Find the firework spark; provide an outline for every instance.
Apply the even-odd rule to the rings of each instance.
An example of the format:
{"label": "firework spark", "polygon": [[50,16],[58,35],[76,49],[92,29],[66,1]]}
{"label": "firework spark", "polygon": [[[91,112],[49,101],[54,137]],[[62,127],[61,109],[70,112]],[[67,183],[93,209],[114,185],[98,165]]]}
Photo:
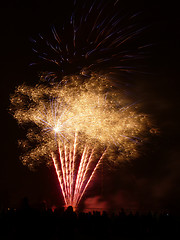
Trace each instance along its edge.
{"label": "firework spark", "polygon": [[49,81],[59,81],[61,77],[70,74],[81,74],[88,77],[91,72],[112,73],[119,71],[122,75],[139,71],[142,71],[142,63],[141,66],[141,70],[136,68],[137,62],[144,58],[145,54],[145,48],[149,46],[148,44],[142,44],[138,37],[143,32],[146,27],[138,27],[137,20],[140,13],[132,14],[128,14],[124,16],[118,12],[118,1],[108,2],[104,4],[99,1],[86,1],[81,5],[75,4],[73,13],[64,24],[63,26],[52,26],[51,33],[46,35],[41,34],[34,40],[32,40],[33,46],[33,50],[38,56],[40,60],[39,63],[42,69],[42,78],[41,79]]}
{"label": "firework spark", "polygon": [[54,84],[49,86],[39,85],[32,87],[24,85],[18,87],[11,99],[12,112],[19,123],[28,127],[27,140],[20,141],[26,152],[22,158],[23,164],[30,166],[37,165],[46,159],[48,164],[52,158],[57,173],[65,204],[76,207],[82,198],[97,169],[103,160],[115,162],[123,161],[137,156],[138,152],[138,148],[144,136],[150,131],[150,125],[148,117],[140,112],[138,104],[127,99],[124,93],[119,90],[114,89],[107,76],[101,76],[94,74],[88,81],[77,75],[63,78],[62,84]]}

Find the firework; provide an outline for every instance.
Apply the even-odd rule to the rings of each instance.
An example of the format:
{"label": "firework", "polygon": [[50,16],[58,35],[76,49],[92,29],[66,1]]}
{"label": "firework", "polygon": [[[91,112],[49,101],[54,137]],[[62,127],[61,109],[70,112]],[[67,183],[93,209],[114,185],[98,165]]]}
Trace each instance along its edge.
{"label": "firework", "polygon": [[148,133],[150,129],[149,117],[139,112],[139,104],[128,100],[124,93],[119,90],[114,89],[105,75],[104,77],[94,74],[88,81],[79,76],[64,77],[61,85],[55,84],[49,86],[45,86],[41,84],[34,87],[23,85],[18,87],[11,99],[12,112],[19,123],[28,127],[27,140],[20,142],[26,152],[22,157],[23,164],[30,166],[36,165],[46,160],[49,165],[52,159],[57,173],[65,204],[76,207],[86,190],[97,169],[103,160],[115,162],[123,161],[137,156],[138,152],[138,147],[142,141],[142,137]]}
{"label": "firework", "polygon": [[153,133],[155,128],[152,127],[148,116],[140,112],[140,103],[127,96],[124,86],[123,78],[117,80],[121,88],[115,89],[115,80],[111,81],[113,73],[120,72],[122,75],[138,71],[133,64],[144,58],[144,49],[148,44],[142,45],[140,41],[135,41],[145,27],[137,27],[134,21],[139,14],[120,16],[118,10],[118,0],[115,1],[108,1],[104,4],[100,1],[85,1],[79,6],[75,2],[75,8],[69,19],[62,27],[53,26],[51,30],[51,37],[45,37],[41,33],[37,39],[32,40],[34,52],[38,54],[41,66],[40,83],[33,87],[25,85],[18,86],[11,100],[11,111],[20,125],[27,127],[27,138],[19,142],[25,152],[21,157],[23,163],[31,168],[42,163],[53,164],[57,174],[65,205],[77,207],[96,172],[102,162],[114,164],[137,157],[142,141],[148,138],[149,133]]}
{"label": "firework", "polygon": [[[37,38],[32,40],[33,46],[33,50],[38,56],[40,61],[37,60],[30,65],[39,64],[38,69],[42,69],[41,79],[49,81],[59,81],[64,76],[71,74],[81,74],[89,77],[92,72],[98,72],[112,74],[118,71],[122,75],[129,73],[142,72],[142,59],[144,59],[145,53],[145,48],[149,46],[146,42],[146,44],[141,43],[139,37],[146,27],[143,26],[139,27],[137,23],[140,13],[124,15],[120,14],[118,1],[115,1],[103,3],[99,1],[84,1],[82,5],[75,4],[73,13],[63,25],[64,26],[52,26],[50,34],[40,34]],[[138,64],[141,60],[141,71],[138,67]]]}

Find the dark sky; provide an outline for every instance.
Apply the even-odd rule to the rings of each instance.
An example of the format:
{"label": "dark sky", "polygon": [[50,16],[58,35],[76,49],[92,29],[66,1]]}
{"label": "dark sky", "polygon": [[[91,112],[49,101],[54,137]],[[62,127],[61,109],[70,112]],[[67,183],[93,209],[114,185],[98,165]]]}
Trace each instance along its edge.
{"label": "dark sky", "polygon": [[[179,110],[179,81],[180,19],[175,1],[166,2],[154,1],[122,1],[122,8],[124,12],[133,11],[145,11],[146,22],[152,26],[147,39],[155,45],[150,49],[151,59],[147,61],[152,72],[147,77],[141,76],[137,82],[136,87],[137,94],[143,97],[146,111],[152,115],[156,121],[161,133],[160,135],[150,141],[145,148],[144,152],[140,158],[122,166],[114,172],[103,171],[102,177],[96,180],[99,187],[91,187],[84,205],[91,208],[94,204],[98,207],[112,207],[117,209],[122,207],[133,208],[140,207],[160,210],[166,208],[175,211],[179,211],[180,193],[179,183],[180,179]],[[12,94],[16,86],[24,82],[28,83],[38,80],[37,73],[28,67],[28,65],[34,57],[29,39],[46,30],[55,22],[62,21],[65,16],[71,12],[71,5],[72,1],[64,1],[67,3],[62,5],[61,1],[20,1],[8,1],[5,3],[1,3],[0,14],[1,22],[1,46],[1,89],[0,100],[1,113],[0,117],[1,123],[0,192],[0,206],[17,205],[20,200],[26,195],[32,204],[45,199],[51,204],[56,204],[61,203],[57,179],[54,170],[42,167],[35,172],[32,172],[21,164],[19,157],[20,151],[18,148],[17,141],[22,135],[24,130],[20,129],[12,116],[8,113],[9,101],[9,95]]]}

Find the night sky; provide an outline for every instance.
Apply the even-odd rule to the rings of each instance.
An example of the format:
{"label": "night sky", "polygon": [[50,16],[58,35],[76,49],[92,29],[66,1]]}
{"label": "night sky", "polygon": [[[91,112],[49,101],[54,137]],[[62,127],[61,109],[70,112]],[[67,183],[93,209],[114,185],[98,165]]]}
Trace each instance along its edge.
{"label": "night sky", "polygon": [[[94,207],[120,209],[121,207],[128,208],[135,208],[159,210],[164,209],[168,209],[171,211],[180,211],[180,190],[179,186],[180,176],[179,114],[179,100],[180,35],[179,31],[180,27],[180,17],[177,5],[171,1],[122,1],[122,7],[121,11],[125,13],[141,11],[144,12],[144,22],[151,26],[148,31],[143,37],[154,44],[149,51],[151,57],[145,60],[149,70],[149,74],[145,75],[141,75],[135,85],[134,90],[138,96],[142,96],[145,111],[150,114],[155,120],[160,132],[160,134],[149,141],[144,148],[141,157],[123,165],[117,169],[112,171],[102,170],[98,176],[96,183],[92,184],[84,199],[84,207],[89,208]],[[34,58],[34,54],[32,51],[32,45],[29,41],[30,37],[36,37],[39,32],[47,31],[54,22],[62,22],[65,16],[71,13],[72,7],[72,1],[53,1],[21,1],[23,0],[1,3],[0,13],[1,35],[0,39],[1,43],[1,88],[0,101],[1,113],[0,117],[1,123],[0,189],[0,207],[17,206],[22,198],[26,196],[32,205],[45,200],[51,205],[62,204],[60,191],[58,187],[58,181],[53,168],[42,167],[32,173],[28,168],[23,166],[19,159],[20,152],[17,141],[23,136],[25,130],[20,128],[8,111],[9,105],[9,97],[14,91],[15,87],[25,82],[28,84],[38,81],[38,72],[27,66]]]}

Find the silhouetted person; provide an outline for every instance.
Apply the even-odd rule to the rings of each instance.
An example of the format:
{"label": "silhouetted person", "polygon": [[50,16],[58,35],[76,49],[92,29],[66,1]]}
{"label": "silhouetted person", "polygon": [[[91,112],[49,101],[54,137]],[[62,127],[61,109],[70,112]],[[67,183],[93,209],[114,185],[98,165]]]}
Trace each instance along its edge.
{"label": "silhouetted person", "polygon": [[65,235],[69,236],[69,237],[73,235],[74,233],[74,229],[76,228],[77,216],[75,212],[74,213],[73,208],[72,206],[68,206],[63,215],[63,223],[64,231]]}

